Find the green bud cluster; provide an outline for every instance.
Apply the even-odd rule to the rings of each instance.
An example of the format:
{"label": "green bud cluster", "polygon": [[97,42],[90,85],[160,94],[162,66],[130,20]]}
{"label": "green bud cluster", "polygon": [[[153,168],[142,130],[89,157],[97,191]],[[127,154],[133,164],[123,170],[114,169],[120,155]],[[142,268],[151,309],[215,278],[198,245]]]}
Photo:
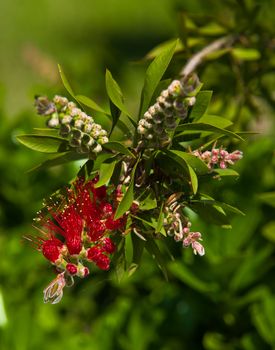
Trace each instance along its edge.
{"label": "green bud cluster", "polygon": [[108,142],[107,131],[102,129],[101,125],[95,123],[92,117],[87,115],[87,114],[79,109],[74,102],[69,102],[66,97],[59,96],[55,96],[51,102],[46,96],[38,96],[35,103],[38,114],[48,116],[47,125],[50,128],[54,128],[59,129],[59,135],[64,138],[68,139],[70,146],[76,149],[77,152],[82,153],[98,153],[102,151],[102,145]]}
{"label": "green bud cluster", "polygon": [[163,90],[158,98],[156,103],[149,108],[145,113],[142,119],[139,120],[137,131],[141,136],[141,140],[146,142],[146,145],[153,148],[159,148],[169,144],[171,140],[169,135],[177,126],[179,120],[185,120],[188,115],[188,109],[195,104],[196,98],[194,92],[200,83],[197,76],[191,76],[188,80],[173,80],[167,89]]}

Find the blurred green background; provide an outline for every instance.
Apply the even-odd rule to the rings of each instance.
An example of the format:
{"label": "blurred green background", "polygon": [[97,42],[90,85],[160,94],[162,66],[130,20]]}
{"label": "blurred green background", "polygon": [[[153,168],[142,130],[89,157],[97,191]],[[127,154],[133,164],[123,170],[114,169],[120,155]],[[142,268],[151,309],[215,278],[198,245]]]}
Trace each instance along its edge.
{"label": "blurred green background", "polygon": [[[1,118],[0,137],[0,201],[0,350],[68,349],[176,350],[180,349],[233,350],[275,349],[275,256],[274,252],[275,234],[274,118],[275,92],[275,0],[148,0],[38,1],[1,0],[0,5],[0,114]],[[104,105],[107,100],[104,88],[104,74],[106,66],[110,69],[124,91],[129,109],[136,113],[147,62],[141,59],[154,47],[164,41],[180,36],[186,46],[170,69],[170,74],[176,74],[189,56],[215,39],[228,34],[238,34],[237,52],[222,51],[210,57],[199,67],[199,74],[205,88],[214,90],[214,97],[209,111],[235,121],[237,130],[250,130],[260,133],[250,137],[242,144],[228,143],[229,148],[242,148],[245,158],[236,166],[241,178],[210,182],[204,185],[208,194],[238,207],[245,212],[246,216],[233,218],[233,230],[225,230],[192,216],[194,227],[203,233],[206,257],[194,257],[192,252],[169,240],[169,247],[175,259],[169,262],[169,283],[165,280],[150,256],[144,256],[142,267],[130,278],[118,283],[114,274],[99,272],[67,289],[61,303],[56,305],[43,304],[42,291],[54,275],[45,259],[22,241],[22,236],[33,231],[31,224],[36,211],[40,208],[42,199],[69,181],[80,167],[79,163],[28,173],[29,169],[45,159],[45,155],[26,150],[16,142],[15,135],[30,132],[33,127],[42,127],[44,122],[35,115],[33,104],[33,94],[48,94],[65,93],[58,75],[57,63],[61,64],[77,93],[93,97],[98,102]]]}

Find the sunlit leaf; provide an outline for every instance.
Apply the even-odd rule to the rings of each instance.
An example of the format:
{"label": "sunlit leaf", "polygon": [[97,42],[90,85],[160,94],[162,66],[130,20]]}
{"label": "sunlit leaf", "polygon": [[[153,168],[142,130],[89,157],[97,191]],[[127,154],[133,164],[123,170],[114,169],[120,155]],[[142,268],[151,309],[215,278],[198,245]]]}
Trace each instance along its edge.
{"label": "sunlit leaf", "polygon": [[34,134],[27,134],[25,135],[18,135],[17,138],[18,141],[25,146],[33,150],[38,151],[44,153],[50,153],[63,152],[67,150],[68,150],[68,141],[58,137]]}
{"label": "sunlit leaf", "polygon": [[148,108],[155,90],[157,87],[171,60],[175,51],[178,41],[178,40],[173,41],[173,42],[166,46],[164,50],[155,58],[149,66],[146,72],[145,80],[144,85],[142,90],[140,110],[140,115],[144,114]]}

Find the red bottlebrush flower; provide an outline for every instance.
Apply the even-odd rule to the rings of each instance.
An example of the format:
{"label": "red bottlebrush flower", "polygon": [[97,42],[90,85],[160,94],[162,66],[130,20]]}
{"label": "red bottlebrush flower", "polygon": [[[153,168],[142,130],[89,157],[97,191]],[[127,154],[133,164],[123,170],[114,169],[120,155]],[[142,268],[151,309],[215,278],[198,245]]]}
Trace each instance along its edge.
{"label": "red bottlebrush flower", "polygon": [[68,263],[66,266],[66,270],[68,271],[70,275],[75,275],[78,271],[78,270],[77,266],[71,263]]}
{"label": "red bottlebrush flower", "polygon": [[113,213],[113,208],[111,204],[106,202],[102,202],[100,205],[100,210],[101,214],[104,219],[110,217]]}
{"label": "red bottlebrush flower", "polygon": [[88,230],[87,232],[89,237],[92,242],[95,242],[102,238],[104,233],[106,229],[106,227],[105,223],[100,221],[101,220],[95,220],[91,222],[90,222],[88,226]]}
{"label": "red bottlebrush flower", "polygon": [[112,240],[108,237],[104,238],[102,242],[103,242],[102,248],[104,252],[111,254],[115,252],[116,248],[116,247]]}
{"label": "red bottlebrush flower", "polygon": [[104,254],[103,253],[104,250],[100,247],[99,246],[95,246],[87,250],[87,258],[95,263],[100,269],[104,270],[108,270],[110,266],[110,259]]}
{"label": "red bottlebrush flower", "polygon": [[110,258],[103,254],[100,254],[95,261],[95,263],[100,269],[104,270],[108,270],[110,267]]}
{"label": "red bottlebrush flower", "polygon": [[59,240],[53,237],[43,242],[41,249],[44,256],[49,260],[54,263],[58,260],[60,256],[60,252],[63,246],[63,243]]}
{"label": "red bottlebrush flower", "polygon": [[112,219],[115,217],[113,215],[107,219],[105,225],[106,223],[106,228],[110,230],[117,230],[123,227],[125,223],[125,222],[124,218],[120,218],[116,220]]}
{"label": "red bottlebrush flower", "polygon": [[87,250],[87,259],[93,261],[95,261],[102,252],[101,248],[99,246],[95,246],[90,248]]}

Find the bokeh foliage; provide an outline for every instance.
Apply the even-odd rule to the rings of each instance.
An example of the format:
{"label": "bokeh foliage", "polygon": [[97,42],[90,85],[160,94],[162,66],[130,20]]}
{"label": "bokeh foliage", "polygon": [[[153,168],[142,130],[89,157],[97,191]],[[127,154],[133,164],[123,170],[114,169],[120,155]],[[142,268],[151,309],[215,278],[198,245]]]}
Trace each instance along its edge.
{"label": "bokeh foliage", "polygon": [[[131,3],[122,0],[117,7],[112,0],[106,9],[96,0],[93,5],[87,1],[79,7],[75,1],[69,6],[63,1],[43,1],[39,12],[34,2],[30,1],[19,17],[15,3],[1,3],[5,11],[15,15],[14,30],[19,34],[16,41],[9,30],[1,43],[7,47],[5,54],[7,68],[10,63],[8,54],[28,41],[40,52],[38,63],[46,55],[53,64],[58,61],[64,64],[78,92],[89,95],[100,101],[107,102],[103,94],[103,72],[106,65],[122,81],[129,108],[135,111],[146,62],[136,62],[154,45],[172,37],[180,35],[184,46],[170,67],[170,75],[176,75],[188,57],[216,38],[230,34],[238,37],[234,50],[223,50],[209,57],[200,67],[198,72],[205,89],[215,90],[209,112],[222,115],[237,124],[239,130],[250,130],[260,133],[237,145],[243,149],[245,157],[237,166],[240,178],[212,182],[207,191],[220,200],[239,207],[247,216],[234,218],[231,231],[204,223],[199,217],[191,217],[195,227],[203,233],[206,256],[200,259],[171,240],[169,248],[174,258],[169,264],[169,283],[165,280],[150,256],[145,255],[142,266],[133,276],[118,283],[115,274],[97,272],[68,291],[61,304],[53,306],[42,304],[41,291],[53,274],[42,257],[21,241],[22,235],[31,231],[31,221],[43,198],[70,180],[80,164],[68,165],[26,174],[26,171],[43,160],[42,156],[22,148],[15,142],[15,134],[27,132],[40,122],[30,108],[25,112],[26,100],[15,88],[15,74],[4,86],[8,86],[7,102],[2,101],[2,105],[18,104],[21,108],[1,109],[1,147],[0,153],[1,181],[0,277],[0,349],[7,349],[92,349],[199,349],[215,350],[224,349],[275,349],[274,328],[275,324],[274,245],[275,240],[274,213],[275,170],[274,157],[274,92],[275,74],[274,34],[275,4],[272,0],[180,1],[147,2],[139,1]],[[30,78],[18,82],[29,92],[31,105],[31,93],[39,92],[55,94],[63,89],[56,77],[51,81],[42,74],[40,64],[28,77],[28,68],[24,67],[24,76]],[[25,32],[20,30],[26,21],[24,15],[38,30],[33,34],[30,25]],[[13,119],[11,110],[22,110]],[[47,19],[51,25],[49,30],[44,26]],[[127,65],[126,60],[135,60],[135,64]],[[128,18],[135,12],[133,24]],[[10,19],[6,18],[1,25],[5,26]],[[14,95],[9,92],[13,85]],[[33,62],[27,67],[36,67]],[[231,143],[227,147],[237,147]]]}

